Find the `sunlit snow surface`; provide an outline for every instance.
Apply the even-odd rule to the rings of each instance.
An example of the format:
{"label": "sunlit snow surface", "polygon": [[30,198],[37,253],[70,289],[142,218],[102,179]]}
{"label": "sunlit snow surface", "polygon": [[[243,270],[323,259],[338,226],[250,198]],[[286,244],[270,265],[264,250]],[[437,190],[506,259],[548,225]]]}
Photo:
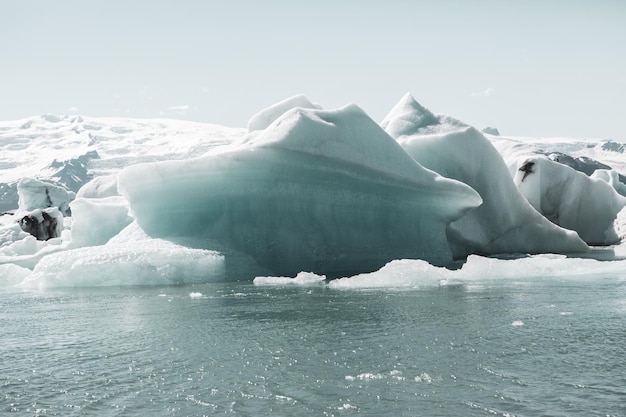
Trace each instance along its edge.
{"label": "sunlit snow surface", "polygon": [[[406,95],[379,126],[354,104],[335,110],[324,110],[304,96],[292,97],[256,113],[245,130],[183,121],[45,115],[0,123],[0,210],[18,213],[0,215],[0,287],[16,285],[31,288],[122,285],[157,285],[256,279],[255,285],[322,284],[332,287],[414,287],[470,281],[478,277],[541,276],[620,274],[626,250],[621,245],[588,253],[582,258],[549,255],[529,256],[525,253],[585,253],[589,249],[576,233],[589,243],[618,243],[624,234],[622,171],[626,172],[626,146],[614,141],[596,139],[520,138],[483,134],[452,117],[434,114]],[[22,215],[45,204],[62,207],[66,215],[57,237],[44,242],[22,231],[16,221]],[[554,161],[556,153],[582,166],[612,167],[597,171],[590,178]],[[520,171],[520,161],[535,161],[533,172]],[[509,253],[506,260],[473,255],[464,260],[471,253],[486,255]],[[542,178],[548,167],[556,167],[546,175],[557,187]],[[327,275],[346,278],[328,282],[322,276]],[[554,187],[566,192],[558,197]]]}

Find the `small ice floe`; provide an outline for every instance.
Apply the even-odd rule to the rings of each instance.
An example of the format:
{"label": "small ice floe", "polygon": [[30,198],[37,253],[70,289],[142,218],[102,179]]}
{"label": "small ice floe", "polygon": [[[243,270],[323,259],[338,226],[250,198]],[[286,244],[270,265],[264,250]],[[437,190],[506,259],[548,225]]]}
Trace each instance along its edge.
{"label": "small ice floe", "polygon": [[191,292],[189,295],[190,298],[202,298],[203,296],[203,294],[199,292]]}
{"label": "small ice floe", "polygon": [[432,377],[427,373],[423,373],[420,375],[415,377],[415,382],[422,383],[431,383],[432,381]]}
{"label": "small ice floe", "polygon": [[326,279],[326,275],[319,275],[309,272],[299,272],[295,278],[287,277],[273,277],[269,276],[263,277],[264,276],[255,277],[253,283],[256,285],[287,285],[291,284],[300,285],[307,285],[324,283]]}
{"label": "small ice floe", "polygon": [[564,316],[569,316],[574,314],[573,312],[567,311],[562,311],[564,312],[560,312],[559,315]]}
{"label": "small ice floe", "polygon": [[511,325],[517,327],[524,326],[524,322],[521,320],[517,320],[513,322],[512,321]]}

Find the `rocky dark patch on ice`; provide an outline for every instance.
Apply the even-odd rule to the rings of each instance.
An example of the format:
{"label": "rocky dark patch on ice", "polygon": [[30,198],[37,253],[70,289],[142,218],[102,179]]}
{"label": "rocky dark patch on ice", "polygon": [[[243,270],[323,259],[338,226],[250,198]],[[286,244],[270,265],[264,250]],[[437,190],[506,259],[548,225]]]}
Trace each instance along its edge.
{"label": "rocky dark patch on ice", "polygon": [[49,209],[36,210],[20,218],[18,222],[23,231],[30,234],[40,241],[46,241],[50,239],[59,237],[62,226],[63,217],[56,208],[47,208]]}

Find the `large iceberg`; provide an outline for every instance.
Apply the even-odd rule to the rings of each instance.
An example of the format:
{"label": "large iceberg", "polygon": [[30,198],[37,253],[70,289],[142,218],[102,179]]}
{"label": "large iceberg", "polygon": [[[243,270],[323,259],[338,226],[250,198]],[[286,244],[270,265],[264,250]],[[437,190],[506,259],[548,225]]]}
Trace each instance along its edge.
{"label": "large iceberg", "polygon": [[401,258],[420,258],[437,265],[447,265],[453,260],[446,237],[446,226],[482,203],[478,194],[467,185],[443,177],[422,167],[356,105],[349,105],[334,111],[298,108],[287,111],[266,129],[251,133],[243,144],[235,149],[191,160],[162,162],[131,166],[120,172],[118,179],[120,192],[128,201],[138,224],[152,237],[173,239],[183,237],[195,239],[195,244],[210,249],[251,257],[258,266],[254,274],[294,275],[304,269],[331,277],[378,269],[390,260]]}
{"label": "large iceberg", "polygon": [[407,94],[400,100],[381,124],[418,163],[445,176],[468,184],[480,194],[483,200],[483,205],[449,224],[448,235],[455,256],[464,257],[471,253],[483,254],[556,252],[561,253],[584,252],[589,248],[574,232],[562,229],[549,222],[530,205],[517,189],[500,154],[479,131],[451,118],[435,116]]}

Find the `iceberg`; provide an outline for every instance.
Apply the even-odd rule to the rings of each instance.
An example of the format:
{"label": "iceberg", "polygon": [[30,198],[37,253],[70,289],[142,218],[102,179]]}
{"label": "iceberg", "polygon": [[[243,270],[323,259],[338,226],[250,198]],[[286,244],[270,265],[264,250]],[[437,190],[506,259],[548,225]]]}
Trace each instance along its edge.
{"label": "iceberg", "polygon": [[538,253],[547,252],[566,253],[585,252],[589,248],[575,233],[556,226],[548,221],[531,206],[517,189],[503,159],[487,138],[474,128],[450,118],[435,116],[407,93],[383,121],[382,125],[415,160],[425,167],[433,170],[444,176],[466,183],[479,193],[483,201],[482,205],[461,218],[451,222],[448,228],[448,237],[455,257],[463,258],[472,253],[487,255],[503,253]]}
{"label": "iceberg", "polygon": [[301,285],[303,286],[319,284],[324,284],[326,279],[325,275],[318,275],[313,273],[305,272],[300,272],[294,278],[288,277],[265,277],[261,276],[255,277],[253,281],[254,285]]}
{"label": "iceberg", "polygon": [[453,260],[446,237],[446,226],[481,204],[482,200],[472,188],[455,180],[447,179],[421,166],[355,104],[333,111],[299,108],[290,109],[264,130],[252,132],[239,147],[192,160],[159,162],[128,167],[118,174],[118,189],[130,204],[132,217],[150,237],[169,239],[191,238],[203,248],[253,259],[257,266],[249,274],[291,276],[303,270],[334,277],[350,273],[376,270],[391,260],[401,258],[420,258],[437,265],[447,265]]}
{"label": "iceberg", "polygon": [[54,207],[58,208],[61,213],[65,216],[70,215],[69,203],[75,198],[75,193],[64,188],[64,187],[47,182],[38,180],[33,178],[22,178],[17,185],[17,190],[19,198],[19,210],[28,212],[33,210]]}
{"label": "iceberg", "polygon": [[626,206],[626,198],[617,193],[614,187],[607,182],[597,178],[591,178],[581,172],[575,170],[568,166],[555,162],[541,156],[520,159],[515,177],[515,183],[520,191],[534,208],[554,223],[571,230],[575,230],[583,240],[592,245],[605,245],[617,243],[619,239],[613,225],[618,213]]}

